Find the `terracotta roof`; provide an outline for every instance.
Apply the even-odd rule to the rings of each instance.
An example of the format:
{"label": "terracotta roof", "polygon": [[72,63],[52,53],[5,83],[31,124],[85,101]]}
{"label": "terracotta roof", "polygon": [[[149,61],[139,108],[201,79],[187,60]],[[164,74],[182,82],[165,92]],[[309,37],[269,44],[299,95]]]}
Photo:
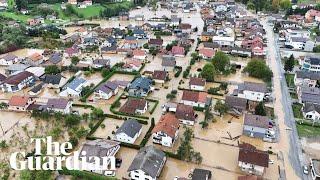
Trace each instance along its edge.
{"label": "terracotta roof", "polygon": [[189,86],[190,85],[205,86],[206,82],[207,81],[203,78],[201,78],[191,77],[189,82]]}
{"label": "terracotta roof", "polygon": [[30,57],[29,55],[29,59],[33,61],[38,61],[42,59],[42,55],[38,53],[33,53]]}
{"label": "terracotta roof", "polygon": [[211,48],[202,48],[199,50],[199,54],[209,58],[211,58],[215,55],[215,51]]}
{"label": "terracotta roof", "polygon": [[238,180],[262,180],[262,178],[258,178],[258,176],[252,175],[246,175],[244,176],[240,176],[239,175]]}
{"label": "terracotta roof", "polygon": [[163,40],[161,39],[150,39],[149,41],[149,45],[150,44],[161,46],[163,44]]}
{"label": "terracotta roof", "polygon": [[142,50],[137,49],[133,50],[133,55],[136,56],[144,56],[145,55],[145,51],[143,50]]}
{"label": "terracotta roof", "polygon": [[160,131],[163,132],[172,138],[176,137],[175,136],[176,131],[179,129],[179,121],[175,116],[175,115],[171,113],[168,113],[162,116],[161,117],[158,123],[157,123],[152,131],[152,133],[155,133]]}
{"label": "terracotta roof", "polygon": [[129,98],[126,102],[120,109],[119,111],[127,114],[135,114],[135,111],[138,110],[143,110],[147,103],[148,102],[144,99],[133,98]]}
{"label": "terracotta roof", "polygon": [[168,72],[164,71],[155,70],[152,75],[153,80],[154,79],[161,80],[165,80],[167,75],[167,73]]}
{"label": "terracotta roof", "polygon": [[249,144],[245,143],[240,145],[239,146],[239,154],[238,161],[239,161],[256,165],[264,167],[268,167],[269,159],[269,155],[268,153],[264,151],[258,150],[253,146]]}
{"label": "terracotta roof", "polygon": [[182,100],[192,101],[195,102],[199,102],[206,103],[207,97],[207,93],[203,92],[188,91],[186,90],[184,91],[183,92]]}
{"label": "terracotta roof", "polygon": [[173,46],[171,52],[175,55],[184,55],[185,51],[183,47],[177,46]]}
{"label": "terracotta roof", "polygon": [[21,72],[15,75],[9,77],[3,81],[3,83],[13,85],[17,85],[19,84],[24,80],[31,76],[33,76],[33,74],[27,71],[23,71],[25,72]]}
{"label": "terracotta roof", "polygon": [[195,115],[193,107],[191,106],[186,105],[182,104],[178,104],[176,109],[176,113],[175,114],[178,119],[182,119],[192,121],[196,120],[195,119]]}
{"label": "terracotta roof", "polygon": [[13,95],[9,101],[9,106],[18,106],[25,107],[23,106],[27,105],[28,99],[29,101],[29,96],[21,96],[15,95],[14,97]]}
{"label": "terracotta roof", "polygon": [[180,30],[181,29],[191,29],[192,26],[190,25],[192,24],[182,23],[179,25]]}

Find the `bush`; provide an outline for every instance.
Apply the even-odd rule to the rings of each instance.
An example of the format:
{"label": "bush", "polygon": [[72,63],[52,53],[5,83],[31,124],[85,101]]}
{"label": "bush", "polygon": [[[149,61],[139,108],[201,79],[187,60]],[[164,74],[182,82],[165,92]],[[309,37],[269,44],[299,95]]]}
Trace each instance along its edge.
{"label": "bush", "polygon": [[70,175],[76,178],[76,179],[80,179],[97,180],[113,180],[117,179],[112,177],[108,177],[101,175],[97,174],[86,171],[70,170],[69,170],[64,167],[63,166],[62,170],[57,171],[60,173],[58,174],[69,175]]}
{"label": "bush", "polygon": [[152,134],[153,133],[151,133],[155,125],[154,118],[151,119],[151,123],[150,127],[147,132],[145,136],[141,142],[140,145],[140,147],[144,147],[146,144],[148,140]]}

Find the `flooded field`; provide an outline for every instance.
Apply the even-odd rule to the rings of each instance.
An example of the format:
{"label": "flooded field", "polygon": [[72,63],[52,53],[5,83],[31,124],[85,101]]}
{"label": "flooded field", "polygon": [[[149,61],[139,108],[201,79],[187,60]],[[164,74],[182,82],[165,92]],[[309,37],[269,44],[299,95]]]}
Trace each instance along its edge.
{"label": "flooded field", "polygon": [[93,84],[96,85],[100,83],[103,79],[104,78],[100,75],[102,74],[98,72],[98,73],[91,74],[88,76],[83,75],[82,78],[83,78],[87,81],[86,84],[89,85]]}
{"label": "flooded field", "polygon": [[105,128],[102,128],[100,124],[100,126],[93,135],[93,137],[102,138],[107,139],[105,138],[110,137],[112,139],[114,135],[112,134],[113,130],[115,132],[117,129],[117,127],[120,127],[124,121],[115,119],[107,118],[101,123],[105,125]]}
{"label": "flooded field", "polygon": [[301,138],[302,147],[307,155],[312,158],[320,159],[320,140],[318,136],[318,138],[314,137],[316,138],[308,138],[302,137],[304,138]]}
{"label": "flooded field", "polygon": [[116,153],[116,158],[118,158],[122,159],[122,163],[120,168],[116,170],[116,176],[118,179],[122,179],[122,177],[128,177],[128,175],[127,171],[132,162],[134,158],[138,152],[138,150],[133,149],[125,147],[121,147],[117,154]]}

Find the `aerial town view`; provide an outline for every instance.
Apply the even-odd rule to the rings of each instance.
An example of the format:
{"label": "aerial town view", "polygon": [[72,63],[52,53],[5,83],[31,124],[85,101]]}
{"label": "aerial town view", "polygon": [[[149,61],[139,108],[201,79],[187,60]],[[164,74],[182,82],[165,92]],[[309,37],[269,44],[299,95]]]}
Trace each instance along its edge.
{"label": "aerial town view", "polygon": [[320,0],[0,0],[0,180],[18,179],[25,180],[115,180],[214,180],[320,180]]}

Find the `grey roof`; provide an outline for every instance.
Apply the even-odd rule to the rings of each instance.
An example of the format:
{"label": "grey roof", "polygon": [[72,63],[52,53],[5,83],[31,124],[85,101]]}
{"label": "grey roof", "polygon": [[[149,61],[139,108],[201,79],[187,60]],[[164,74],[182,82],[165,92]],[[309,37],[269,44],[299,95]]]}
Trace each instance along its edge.
{"label": "grey roof", "polygon": [[7,60],[5,61],[12,61],[17,58],[19,58],[15,55],[11,54],[7,54],[4,56],[0,58]]}
{"label": "grey roof", "polygon": [[293,37],[290,39],[294,42],[306,42],[308,39],[307,38],[299,37]]}
{"label": "grey roof", "polygon": [[212,176],[212,175],[211,171],[208,170],[195,168],[192,175],[192,180],[210,180]]}
{"label": "grey roof", "polygon": [[82,84],[86,82],[86,80],[82,78],[76,78],[68,84],[67,84],[66,88],[67,87],[74,90]]}
{"label": "grey roof", "polygon": [[44,83],[41,83],[33,87],[30,91],[34,93],[36,93],[40,91],[43,87]]}
{"label": "grey roof", "polygon": [[[100,157],[106,157],[109,150],[116,147],[120,145],[120,143],[115,141],[103,139],[96,139],[98,140],[87,141],[83,146],[81,150],[79,158],[83,157],[81,152],[84,151],[86,152],[86,156],[84,157],[88,158],[93,156]],[[93,162],[94,160],[94,158],[90,159],[92,160],[87,159],[88,162]],[[100,161],[101,163],[102,165],[102,161]]]}
{"label": "grey roof", "polygon": [[320,65],[320,58],[316,57],[314,57],[306,56],[304,60],[312,65]]}
{"label": "grey roof", "polygon": [[135,157],[128,170],[128,171],[141,170],[147,174],[148,175],[154,178],[158,177],[163,167],[165,159],[165,153],[160,150],[159,150],[152,146],[147,146],[142,148],[141,148],[138,153]]}
{"label": "grey roof", "polygon": [[320,36],[317,36],[315,39],[316,42],[320,42]]}
{"label": "grey roof", "polygon": [[136,37],[132,36],[129,36],[125,37],[125,40],[136,40]]}
{"label": "grey roof", "polygon": [[225,103],[229,108],[234,108],[244,110],[246,110],[247,102],[247,100],[246,99],[234,96],[226,96]]}
{"label": "grey roof", "polygon": [[320,73],[318,72],[300,71],[296,71],[296,77],[299,78],[305,79],[316,80],[320,80]]}
{"label": "grey roof", "polygon": [[109,93],[115,90],[116,88],[117,90],[118,85],[116,83],[109,81],[108,82],[101,84],[96,90],[96,91],[100,91],[99,90],[108,94]]}
{"label": "grey roof", "polygon": [[0,82],[4,81],[7,77],[4,75],[0,73]]}
{"label": "grey roof", "polygon": [[145,34],[144,30],[137,28],[136,28],[133,30],[133,34],[144,35]]}
{"label": "grey roof", "polygon": [[110,64],[110,60],[108,59],[95,59],[93,62],[93,64],[103,65],[107,65]]}
{"label": "grey roof", "polygon": [[21,64],[12,64],[14,65],[10,65],[9,67],[5,68],[10,71],[22,71],[31,66],[27,65]]}
{"label": "grey roof", "polygon": [[244,83],[239,85],[238,88],[239,91],[241,92],[245,90],[257,92],[261,92],[263,93],[267,92],[267,88],[265,84],[261,83],[246,82],[246,80]]}
{"label": "grey roof", "polygon": [[250,114],[245,114],[244,119],[244,125],[250,126],[263,128],[268,129],[269,125],[269,118],[267,116],[263,116]]}
{"label": "grey roof", "polygon": [[105,52],[109,51],[113,51],[117,50],[117,47],[114,45],[110,47],[105,46],[101,48],[101,51],[107,51]]}
{"label": "grey roof", "polygon": [[133,119],[131,119],[124,121],[124,123],[120,126],[122,127],[118,128],[115,134],[117,134],[124,133],[130,137],[134,138],[136,134],[141,130],[142,126],[139,122]]}
{"label": "grey roof", "polygon": [[162,62],[162,66],[171,67],[175,67],[176,65],[176,61],[174,60],[163,59]]}
{"label": "grey roof", "polygon": [[69,101],[67,99],[59,98],[51,98],[53,99],[48,99],[46,106],[49,108],[61,109],[65,109],[67,106]]}
{"label": "grey roof", "polygon": [[55,84],[60,84],[60,83],[62,76],[61,74],[56,74],[58,75],[45,75],[44,82],[48,84],[52,84],[57,85]]}
{"label": "grey roof", "polygon": [[170,60],[175,61],[175,57],[171,55],[163,55],[162,58],[164,60]]}
{"label": "grey roof", "polygon": [[149,91],[151,87],[152,81],[151,79],[143,77],[138,77],[140,78],[136,78],[132,83],[131,82],[130,89],[143,89],[145,91]]}
{"label": "grey roof", "polygon": [[307,112],[316,111],[316,112],[320,113],[320,104],[306,103],[305,102],[303,109],[303,110],[306,114]]}
{"label": "grey roof", "polygon": [[62,55],[59,53],[55,53],[51,55],[49,59],[50,62],[54,64],[56,64],[62,61]]}
{"label": "grey roof", "polygon": [[302,102],[308,102],[320,104],[320,90],[319,88],[315,88],[304,86],[302,86],[301,89],[301,97],[300,97]]}

